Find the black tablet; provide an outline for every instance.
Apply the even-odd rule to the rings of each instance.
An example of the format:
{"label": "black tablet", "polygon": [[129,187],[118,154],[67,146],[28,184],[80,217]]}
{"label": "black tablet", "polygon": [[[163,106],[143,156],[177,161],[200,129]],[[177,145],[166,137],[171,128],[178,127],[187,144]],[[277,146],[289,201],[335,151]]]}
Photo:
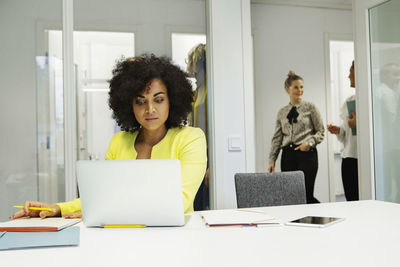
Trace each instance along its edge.
{"label": "black tablet", "polygon": [[329,226],[333,224],[344,220],[344,218],[330,217],[309,216],[308,216],[302,218],[291,221],[286,223],[286,225],[295,226],[317,227],[325,227]]}

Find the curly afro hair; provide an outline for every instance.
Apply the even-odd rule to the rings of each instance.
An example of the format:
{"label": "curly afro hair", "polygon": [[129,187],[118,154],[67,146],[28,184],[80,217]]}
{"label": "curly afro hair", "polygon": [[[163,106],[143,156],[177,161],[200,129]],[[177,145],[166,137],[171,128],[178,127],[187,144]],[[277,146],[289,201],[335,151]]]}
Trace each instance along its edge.
{"label": "curly afro hair", "polygon": [[133,102],[134,98],[142,93],[147,85],[154,79],[160,79],[166,87],[170,104],[169,115],[165,124],[167,128],[180,127],[187,123],[188,116],[192,111],[192,107],[194,100],[194,94],[191,84],[187,78],[189,76],[177,66],[173,65],[169,59],[165,57],[157,57],[154,55],[145,54],[139,57],[125,59],[123,58],[118,62],[112,72],[113,76],[110,81],[109,105],[113,112],[113,117],[117,122],[121,129],[128,132],[133,132],[140,129],[141,125],[137,121],[133,112]]}

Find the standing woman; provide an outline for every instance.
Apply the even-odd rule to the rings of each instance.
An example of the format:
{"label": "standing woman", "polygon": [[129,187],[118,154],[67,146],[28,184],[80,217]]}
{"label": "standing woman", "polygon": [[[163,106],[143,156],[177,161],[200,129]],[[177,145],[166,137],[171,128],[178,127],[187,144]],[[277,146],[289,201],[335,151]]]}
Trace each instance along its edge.
{"label": "standing woman", "polygon": [[291,171],[300,170],[304,172],[305,179],[307,203],[320,203],[313,195],[316,176],[318,168],[318,158],[316,145],[322,142],[324,137],[324,128],[322,119],[318,110],[314,104],[302,100],[302,96],[304,91],[303,78],[299,76],[292,71],[290,71],[284,85],[287,92],[290,98],[290,103],[279,110],[277,117],[274,135],[273,135],[269,157],[269,166],[268,171],[272,173],[275,169],[275,162],[282,148],[281,171]]}

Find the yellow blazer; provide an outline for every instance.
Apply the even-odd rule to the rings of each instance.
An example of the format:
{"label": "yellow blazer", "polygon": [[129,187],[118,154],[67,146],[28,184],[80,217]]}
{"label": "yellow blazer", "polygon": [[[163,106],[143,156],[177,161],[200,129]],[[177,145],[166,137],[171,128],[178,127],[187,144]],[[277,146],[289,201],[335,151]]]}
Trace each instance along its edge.
{"label": "yellow blazer", "polygon": [[[193,202],[196,194],[205,174],[207,162],[207,148],[205,136],[203,132],[200,128],[190,127],[182,127],[180,128],[172,128],[168,130],[166,135],[160,142],[153,146],[151,154],[151,159],[179,159],[181,163],[182,184],[182,188],[184,207],[184,212],[189,212],[193,211]],[[111,141],[107,152],[105,156],[106,160],[134,160],[138,156],[134,146],[138,131],[133,132],[135,133],[123,132],[116,133]],[[57,203],[61,210],[62,215],[81,211],[81,204],[79,198],[69,202]]]}

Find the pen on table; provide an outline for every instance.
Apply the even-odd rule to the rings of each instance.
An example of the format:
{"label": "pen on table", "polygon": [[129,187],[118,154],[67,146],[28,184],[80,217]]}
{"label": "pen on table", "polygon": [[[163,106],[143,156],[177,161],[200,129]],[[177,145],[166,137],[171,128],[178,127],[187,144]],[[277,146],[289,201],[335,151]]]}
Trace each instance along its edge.
{"label": "pen on table", "polygon": [[241,227],[258,227],[258,225],[256,224],[251,224],[253,223],[249,224],[242,224]]}
{"label": "pen on table", "polygon": [[127,224],[125,225],[103,225],[103,228],[142,228],[146,227],[146,225],[138,224]]}
{"label": "pen on table", "polygon": [[[30,210],[34,210],[47,211],[52,211],[52,209],[50,208],[32,207],[27,208]],[[22,209],[25,207],[23,206],[14,206],[14,208],[18,208]]]}

